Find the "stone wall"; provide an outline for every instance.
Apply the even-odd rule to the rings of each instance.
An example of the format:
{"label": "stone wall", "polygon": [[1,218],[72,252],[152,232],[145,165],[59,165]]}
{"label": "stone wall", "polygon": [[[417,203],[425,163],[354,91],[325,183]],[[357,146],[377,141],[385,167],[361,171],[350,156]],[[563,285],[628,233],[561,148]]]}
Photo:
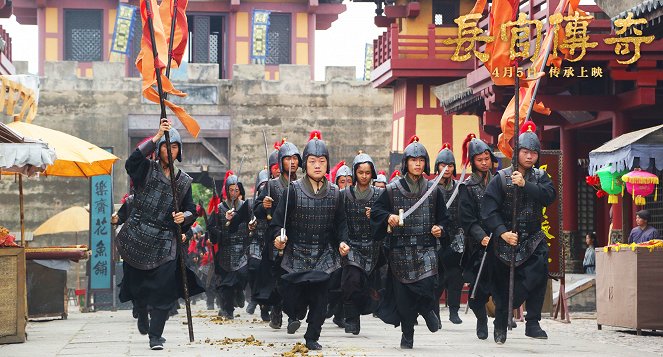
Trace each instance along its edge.
{"label": "stone wall", "polygon": [[[175,83],[176,87],[192,88],[192,97],[182,101],[184,107],[193,115],[222,115],[231,117],[230,154],[230,168],[237,171],[241,157],[245,157],[242,178],[249,187],[253,185],[255,173],[264,166],[264,150],[261,130],[265,130],[271,143],[285,136],[302,150],[311,129],[319,129],[330,145],[332,164],[342,159],[350,162],[359,149],[371,154],[380,168],[387,168],[391,136],[392,90],[373,89],[368,82],[356,81],[354,67],[327,67],[326,81],[311,81],[309,66],[280,65],[280,81],[264,81],[264,67],[257,65],[242,65],[233,67],[233,80],[218,80],[218,64],[188,64],[188,83]],[[159,115],[159,106],[141,100],[139,78],[124,78],[124,64],[99,62],[93,64],[94,78],[78,78],[75,73],[77,62],[47,62],[41,82],[38,114],[33,123],[69,133],[102,147],[113,147],[114,153],[122,159],[115,164],[114,187],[114,199],[117,203],[128,189],[123,160],[129,155],[128,120],[129,115]],[[89,197],[89,181],[79,178],[41,177],[37,179],[27,179],[24,183],[26,230],[33,230],[49,217],[70,206],[87,204]],[[12,177],[5,177],[0,182],[0,225],[8,226],[12,231],[18,230],[18,185]],[[70,238],[56,237],[38,240],[34,245],[73,243],[73,234]]]}

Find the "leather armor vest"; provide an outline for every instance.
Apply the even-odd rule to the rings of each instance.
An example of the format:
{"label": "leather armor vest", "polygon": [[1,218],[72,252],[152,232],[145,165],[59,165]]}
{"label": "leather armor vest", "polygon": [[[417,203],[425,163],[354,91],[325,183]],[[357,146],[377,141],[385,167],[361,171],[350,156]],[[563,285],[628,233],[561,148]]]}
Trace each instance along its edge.
{"label": "leather armor vest", "polygon": [[[516,266],[520,265],[526,261],[545,237],[541,229],[541,225],[543,216],[543,206],[534,199],[530,197],[523,188],[519,188],[518,193],[518,201],[517,228],[519,237],[516,249]],[[510,229],[512,225],[514,187],[511,180],[512,167],[498,171],[499,178],[504,194],[501,213],[505,226]],[[510,265],[512,248],[502,239],[497,239],[498,244],[494,245],[497,257],[505,264]],[[525,180],[533,183],[537,183],[539,178],[545,173],[538,169],[534,168],[530,174],[525,175]]]}
{"label": "leather armor vest", "polygon": [[366,215],[366,207],[371,207],[383,191],[383,188],[369,187],[372,193],[367,199],[361,200],[357,199],[352,195],[351,190],[347,188],[341,191],[341,195],[344,200],[344,204],[348,228],[348,239],[346,242],[351,248],[344,261],[348,264],[356,266],[362,269],[368,274],[374,269],[379,257],[381,242],[372,240],[370,225],[370,220]]}
{"label": "leather armor vest", "polygon": [[339,190],[337,186],[331,184],[326,195],[321,198],[315,198],[304,189],[300,180],[291,183],[294,189],[295,197],[289,197],[296,200],[293,214],[289,216],[287,231],[288,240],[281,265],[288,273],[312,271],[319,271],[330,273],[340,268],[340,256],[337,250],[330,245],[333,239],[335,211],[339,198]]}
{"label": "leather armor vest", "polygon": [[[287,188],[279,178],[269,179],[268,184],[270,187],[270,193],[273,200],[271,212],[273,214],[280,200],[285,193]],[[274,261],[279,257],[279,253],[272,243],[273,240],[270,239],[270,242],[266,243],[270,246],[269,254],[268,258],[272,261]],[[267,220],[265,228],[261,231],[263,231],[263,235],[267,233],[269,226],[270,222]]]}
{"label": "leather armor vest", "polygon": [[[220,239],[218,240],[219,250],[217,254],[219,266],[226,271],[230,272],[239,270],[247,264],[247,257],[246,253],[249,241],[248,232],[248,222],[241,222],[234,233],[229,233],[229,227],[225,226],[227,221],[225,215],[229,208],[223,203],[219,205],[219,221]],[[237,210],[239,210],[246,201],[239,201],[237,204]]]}
{"label": "leather armor vest", "polygon": [[[155,268],[176,258],[177,253],[176,249],[177,243],[175,235],[176,227],[171,214],[174,210],[172,190],[170,180],[163,172],[156,161],[150,161],[150,168],[145,178],[145,185],[135,188],[133,206],[128,219],[117,236],[118,250],[125,262],[138,269],[147,270]],[[181,204],[185,194],[191,186],[192,177],[180,170],[176,182],[176,187],[178,194],[178,200]]]}
{"label": "leather armor vest", "polygon": [[[256,217],[256,226],[255,230],[249,232],[249,238],[250,242],[247,248],[247,257],[262,260],[262,250],[264,246],[264,239],[266,231],[270,225],[266,219],[260,219]],[[254,201],[255,200],[251,199],[246,202],[249,203],[249,207],[253,207]]]}

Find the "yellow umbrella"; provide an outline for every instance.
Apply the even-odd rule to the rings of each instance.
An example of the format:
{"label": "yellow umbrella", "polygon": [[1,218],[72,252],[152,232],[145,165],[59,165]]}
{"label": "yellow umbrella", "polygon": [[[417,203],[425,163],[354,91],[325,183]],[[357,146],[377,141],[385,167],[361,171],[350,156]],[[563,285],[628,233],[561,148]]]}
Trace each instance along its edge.
{"label": "yellow umbrella", "polygon": [[34,236],[72,232],[80,232],[89,230],[89,219],[90,221],[89,212],[83,207],[75,206],[67,209],[51,217],[38,227],[33,233]]}
{"label": "yellow umbrella", "polygon": [[111,174],[112,166],[114,162],[118,160],[118,157],[99,147],[81,139],[65,133],[55,130],[28,123],[15,121],[6,125],[22,135],[32,138],[40,139],[46,143],[55,150],[57,158],[54,164],[47,167],[43,174],[49,176],[80,177],[89,177],[99,175]]}

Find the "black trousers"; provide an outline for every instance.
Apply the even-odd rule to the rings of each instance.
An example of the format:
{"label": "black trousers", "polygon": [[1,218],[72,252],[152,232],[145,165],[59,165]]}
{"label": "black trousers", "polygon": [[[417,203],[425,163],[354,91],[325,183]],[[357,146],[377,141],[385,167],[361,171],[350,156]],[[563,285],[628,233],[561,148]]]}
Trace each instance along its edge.
{"label": "black trousers", "polygon": [[343,304],[349,304],[354,305],[358,314],[369,314],[374,312],[377,306],[378,300],[377,289],[379,282],[379,273],[375,269],[370,276],[362,269],[354,265],[346,264],[342,270],[341,284]]}
{"label": "black trousers", "polygon": [[462,273],[462,269],[460,265],[462,254],[456,253],[451,251],[451,248],[447,247],[438,250],[438,286],[436,290],[436,296],[438,303],[445,289],[447,292],[447,304],[450,308],[458,310],[460,307],[461,294],[464,283]]}
{"label": "black trousers", "polygon": [[304,336],[306,340],[318,340],[320,336],[326,313],[328,301],[328,293],[329,281],[318,282],[314,283],[309,282],[305,282],[294,284],[282,279],[278,285],[280,294],[283,298],[283,311],[289,318],[299,320],[303,319],[308,309],[307,321],[308,325],[307,330]]}
{"label": "black trousers", "polygon": [[438,306],[435,297],[435,293],[437,282],[437,276],[434,275],[412,283],[405,284],[393,277],[393,290],[401,325],[401,329],[404,334],[411,338],[414,332],[414,325],[419,314],[425,314],[435,310]]}
{"label": "black trousers", "polygon": [[493,271],[494,287],[493,298],[496,308],[494,324],[496,328],[506,329],[507,325],[508,308],[516,308],[526,303],[527,312],[525,320],[527,325],[537,325],[541,318],[541,311],[544,301],[548,276],[548,248],[547,243],[544,239],[537,247],[532,255],[521,265],[515,268],[514,291],[513,307],[508,307],[509,284],[509,266],[499,261],[495,261]]}

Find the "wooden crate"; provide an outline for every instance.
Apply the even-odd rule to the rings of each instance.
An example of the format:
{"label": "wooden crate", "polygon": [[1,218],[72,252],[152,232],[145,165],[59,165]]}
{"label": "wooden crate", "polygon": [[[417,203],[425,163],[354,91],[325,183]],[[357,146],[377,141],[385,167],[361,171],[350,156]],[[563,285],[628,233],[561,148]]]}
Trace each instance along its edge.
{"label": "wooden crate", "polygon": [[663,309],[659,306],[663,300],[663,280],[660,276],[663,272],[663,250],[657,249],[650,252],[648,248],[636,248],[635,252],[628,248],[623,248],[617,252],[613,251],[605,252],[600,248],[596,248],[596,288],[597,322],[599,329],[604,325],[636,329],[639,335],[642,329],[663,330]]}
{"label": "wooden crate", "polygon": [[0,248],[0,344],[15,343],[21,343],[25,342],[25,329],[27,321],[26,308],[26,278],[25,253],[22,247],[15,248]]}

